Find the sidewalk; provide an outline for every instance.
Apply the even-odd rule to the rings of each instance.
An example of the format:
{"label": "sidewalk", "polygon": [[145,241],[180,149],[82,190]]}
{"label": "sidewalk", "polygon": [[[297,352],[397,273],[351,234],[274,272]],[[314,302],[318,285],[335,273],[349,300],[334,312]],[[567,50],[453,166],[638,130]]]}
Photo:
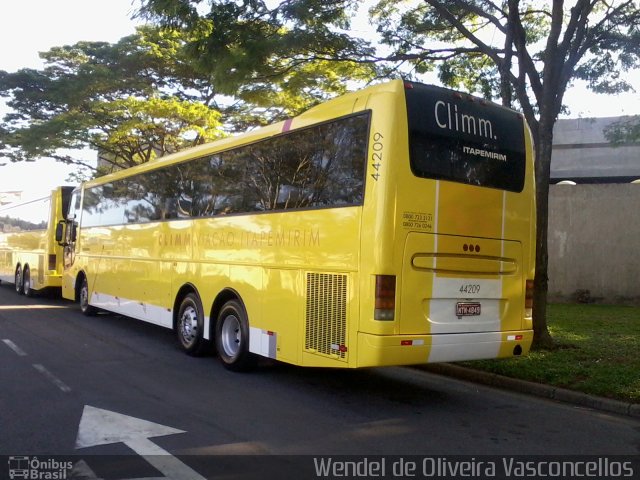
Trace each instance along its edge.
{"label": "sidewalk", "polygon": [[446,363],[416,366],[416,368],[430,372],[482,384],[511,390],[527,394],[546,398],[616,414],[640,418],[640,404],[625,402],[591,395],[557,387],[512,378]]}

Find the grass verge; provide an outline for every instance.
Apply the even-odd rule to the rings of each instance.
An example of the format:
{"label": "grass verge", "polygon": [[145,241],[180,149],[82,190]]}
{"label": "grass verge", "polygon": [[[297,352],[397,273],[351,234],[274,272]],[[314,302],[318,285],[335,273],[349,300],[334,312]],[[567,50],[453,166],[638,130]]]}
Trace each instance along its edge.
{"label": "grass verge", "polygon": [[640,307],[553,304],[548,306],[548,327],[557,345],[553,350],[532,351],[528,356],[509,359],[461,362],[461,365],[510,377],[547,384],[595,395],[636,403],[640,403]]}

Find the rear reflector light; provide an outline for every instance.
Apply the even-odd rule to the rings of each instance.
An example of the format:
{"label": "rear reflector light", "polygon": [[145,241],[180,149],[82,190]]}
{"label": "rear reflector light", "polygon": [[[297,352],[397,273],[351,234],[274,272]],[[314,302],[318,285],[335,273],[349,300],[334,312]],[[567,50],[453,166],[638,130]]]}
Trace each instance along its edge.
{"label": "rear reflector light", "polygon": [[525,301],[525,317],[532,318],[533,301],[534,295],[534,280],[526,280]]}
{"label": "rear reflector light", "polygon": [[394,320],[395,308],[396,277],[392,275],[376,275],[375,298],[374,320],[390,321]]}
{"label": "rear reflector light", "polygon": [[49,254],[48,259],[48,270],[56,270],[57,260],[56,255],[54,254]]}

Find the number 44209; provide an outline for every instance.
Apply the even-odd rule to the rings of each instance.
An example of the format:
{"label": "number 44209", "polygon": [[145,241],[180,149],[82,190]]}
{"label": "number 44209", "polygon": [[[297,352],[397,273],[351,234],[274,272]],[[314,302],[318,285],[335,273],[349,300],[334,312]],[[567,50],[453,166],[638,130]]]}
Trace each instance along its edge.
{"label": "number 44209", "polygon": [[471,294],[476,294],[480,292],[480,285],[476,284],[467,284],[461,286],[459,291],[460,293]]}

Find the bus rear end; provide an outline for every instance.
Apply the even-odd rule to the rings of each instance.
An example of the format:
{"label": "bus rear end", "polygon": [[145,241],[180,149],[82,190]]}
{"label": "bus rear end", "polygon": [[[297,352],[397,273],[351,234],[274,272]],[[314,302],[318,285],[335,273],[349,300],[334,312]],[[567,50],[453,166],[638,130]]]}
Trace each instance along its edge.
{"label": "bus rear end", "polygon": [[533,152],[529,131],[521,114],[471,96],[446,89],[414,83],[403,83],[389,136],[393,138],[384,187],[386,192],[383,213],[376,218],[374,230],[382,233],[378,245],[385,252],[374,266],[369,284],[372,298],[363,308],[374,312],[361,325],[359,336],[359,365],[424,363],[515,356],[527,353],[532,341],[531,301],[535,259],[535,210]]}

